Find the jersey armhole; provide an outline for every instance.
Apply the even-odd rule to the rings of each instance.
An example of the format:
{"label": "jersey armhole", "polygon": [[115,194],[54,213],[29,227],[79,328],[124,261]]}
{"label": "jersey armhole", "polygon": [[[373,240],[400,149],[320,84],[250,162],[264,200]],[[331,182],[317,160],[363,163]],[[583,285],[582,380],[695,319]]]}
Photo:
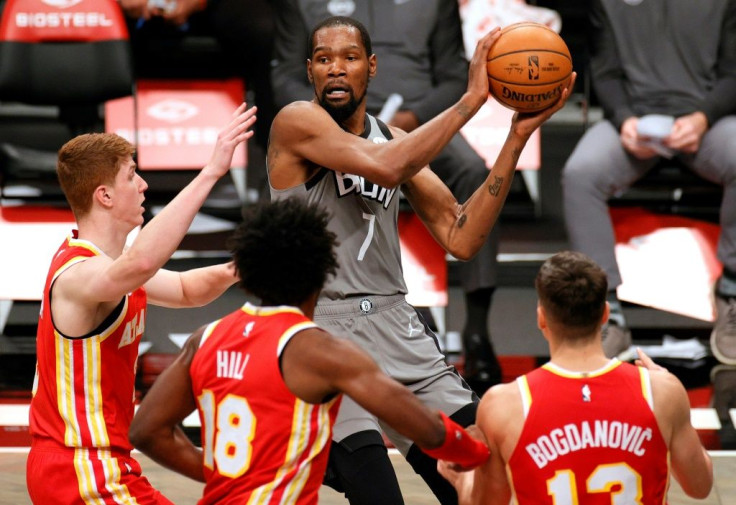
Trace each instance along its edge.
{"label": "jersey armhole", "polygon": [[532,402],[532,398],[528,383],[526,376],[521,376],[516,379],[519,390],[522,403],[523,413],[523,418],[526,419],[528,415]]}
{"label": "jersey armhole", "polygon": [[648,369],[642,367],[638,367],[642,392],[642,396],[649,406],[653,413],[654,411],[653,398],[651,382],[651,377]]}

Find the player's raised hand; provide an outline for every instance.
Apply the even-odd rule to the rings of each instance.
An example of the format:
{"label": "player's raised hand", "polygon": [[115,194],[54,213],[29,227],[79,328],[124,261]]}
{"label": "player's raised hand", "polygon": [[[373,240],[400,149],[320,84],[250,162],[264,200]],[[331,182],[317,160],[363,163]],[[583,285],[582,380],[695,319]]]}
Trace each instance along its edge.
{"label": "player's raised hand", "polygon": [[209,161],[202,171],[204,172],[211,173],[217,177],[221,177],[230,169],[234,152],[238,145],[252,136],[254,132],[250,129],[256,121],[256,107],[252,107],[248,109],[246,103],[242,103],[235,111],[231,120],[219,133],[217,139],[212,155]]}
{"label": "player's raised hand", "polygon": [[487,64],[488,54],[491,47],[500,36],[502,31],[497,26],[477,42],[475,51],[469,65],[468,84],[467,92],[481,100],[481,105],[486,102],[489,92],[489,85],[487,71]]}
{"label": "player's raised hand", "polygon": [[562,92],[559,99],[552,105],[540,111],[532,113],[526,112],[516,112],[512,119],[512,130],[516,133],[523,136],[529,136],[540,126],[555,113],[563,107],[570,96],[575,84],[577,76],[577,72],[572,72],[569,84]]}

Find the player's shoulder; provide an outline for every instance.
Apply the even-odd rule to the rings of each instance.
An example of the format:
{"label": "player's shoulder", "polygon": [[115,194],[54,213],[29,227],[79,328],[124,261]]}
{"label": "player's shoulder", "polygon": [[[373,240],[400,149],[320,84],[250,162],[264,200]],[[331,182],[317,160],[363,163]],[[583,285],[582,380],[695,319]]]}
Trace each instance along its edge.
{"label": "player's shoulder", "polygon": [[327,112],[319,104],[309,101],[295,101],[284,107],[278,112],[273,121],[271,129],[271,137],[277,141],[291,142],[296,138],[314,131],[320,125],[330,122],[334,122]]}
{"label": "player's shoulder", "polygon": [[504,421],[509,414],[514,409],[510,408],[517,404],[521,407],[521,397],[519,389],[515,381],[509,383],[497,384],[486,391],[481,399],[479,408],[485,411],[492,418],[497,420]]}
{"label": "player's shoulder", "polygon": [[283,107],[276,115],[275,120],[279,120],[295,118],[300,118],[307,113],[307,115],[318,114],[323,115],[328,113],[320,105],[312,101],[295,101]]}
{"label": "player's shoulder", "polygon": [[649,370],[649,375],[652,388],[655,399],[674,399],[682,395],[686,395],[686,391],[684,386],[676,376],[667,370]]}

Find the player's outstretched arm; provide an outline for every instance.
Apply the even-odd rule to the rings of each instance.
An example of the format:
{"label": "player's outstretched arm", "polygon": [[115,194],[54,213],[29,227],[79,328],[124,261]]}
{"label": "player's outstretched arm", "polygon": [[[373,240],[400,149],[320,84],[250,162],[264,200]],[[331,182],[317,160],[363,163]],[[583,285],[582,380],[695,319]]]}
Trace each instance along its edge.
{"label": "player's outstretched arm", "polygon": [[491,454],[490,458],[472,471],[464,471],[456,465],[444,460],[438,461],[438,471],[457,489],[459,505],[508,505],[511,497],[511,489],[508,483],[504,457],[506,452],[515,446],[515,442],[507,438],[515,436],[518,440],[518,435],[507,433],[509,426],[519,426],[520,420],[516,418],[515,405],[520,403],[515,384],[492,387],[483,397],[478,407],[476,428],[480,433],[479,438],[485,439]]}
{"label": "player's outstretched arm", "polygon": [[467,90],[458,102],[398,141],[378,145],[344,131],[321,106],[311,102],[296,102],[282,109],[276,117],[272,125],[268,161],[272,185],[280,190],[303,182],[290,179],[289,175],[295,165],[305,165],[305,159],[311,164],[342,172],[360,175],[383,187],[392,188],[406,181],[434,159],[460,129],[480,108],[488,98],[488,79],[486,71],[486,58],[491,45],[501,33],[496,28],[479,41],[469,68],[469,77]]}
{"label": "player's outstretched arm", "polygon": [[200,341],[203,329],[200,329],[189,338],[177,359],[160,375],[144,398],[131,424],[129,432],[130,442],[139,450],[161,465],[198,481],[204,482],[202,451],[193,444],[178,425],[197,407],[193,396],[189,368]]}
{"label": "player's outstretched arm", "polygon": [[148,302],[154,305],[163,306],[171,308],[198,307],[205,305],[213,301],[221,295],[238,280],[233,264],[227,263],[192,269],[180,272],[161,269],[145,285],[148,296]]}
{"label": "player's outstretched arm", "polygon": [[711,458],[701,443],[699,437],[690,420],[690,404],[685,388],[675,376],[665,371],[650,371],[651,377],[656,418],[670,450],[670,459],[673,475],[688,496],[701,499],[707,497],[711,490],[713,482],[713,472]]}
{"label": "player's outstretched arm", "polygon": [[368,354],[354,344],[344,339],[336,339],[320,329],[309,329],[296,334],[284,349],[282,356],[282,371],[286,384],[295,395],[310,403],[318,403],[337,393],[347,394],[361,406],[387,423],[401,434],[411,439],[423,450],[435,458],[442,457],[459,463],[468,468],[476,466],[487,459],[488,451],[485,444],[473,439],[468,433],[442,413],[430,410],[419,401],[411,391],[382,372]]}

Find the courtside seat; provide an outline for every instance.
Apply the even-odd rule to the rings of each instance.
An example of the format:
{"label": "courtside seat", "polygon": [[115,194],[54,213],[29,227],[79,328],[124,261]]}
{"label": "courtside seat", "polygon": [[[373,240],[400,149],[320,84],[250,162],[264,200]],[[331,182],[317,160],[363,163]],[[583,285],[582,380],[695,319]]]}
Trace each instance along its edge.
{"label": "courtside seat", "polygon": [[702,178],[690,170],[681,162],[675,159],[663,159],[649,172],[625,192],[610,199],[609,203],[612,207],[633,206],[643,207],[658,213],[679,215],[707,221],[715,223],[719,223],[719,213],[724,189],[719,185],[706,180]]}
{"label": "courtside seat", "polygon": [[[100,105],[109,99],[132,95],[134,82],[132,61],[127,29],[120,7],[115,0],[83,0],[79,2],[43,2],[36,0],[6,0],[0,21],[0,108],[13,107],[27,118],[14,114],[0,115],[8,123],[0,126],[0,143],[4,143],[0,155],[0,189],[5,193],[10,185],[53,181],[52,172],[60,140],[58,132],[50,135],[47,143],[38,138],[40,129],[28,128],[25,134],[28,138],[19,138],[18,133],[7,133],[16,124],[47,122],[59,123],[65,132],[64,141],[84,132],[104,130]],[[46,196],[42,187],[40,192],[26,194]]]}

